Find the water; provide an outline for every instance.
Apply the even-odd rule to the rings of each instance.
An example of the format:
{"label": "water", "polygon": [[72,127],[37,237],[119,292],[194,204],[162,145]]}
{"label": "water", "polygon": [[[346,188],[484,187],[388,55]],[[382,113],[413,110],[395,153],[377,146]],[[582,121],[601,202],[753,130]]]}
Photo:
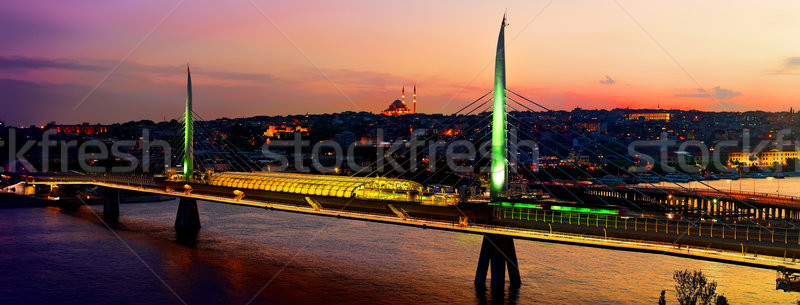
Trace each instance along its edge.
{"label": "water", "polygon": [[666,290],[670,303],[675,304],[671,274],[677,269],[700,269],[719,282],[718,291],[725,294],[733,304],[795,304],[800,294],[774,291],[775,271],[652,254],[626,252],[516,240],[523,285],[517,292],[477,291],[472,284],[481,238],[474,235],[289,213],[205,202],[199,202],[203,227],[195,245],[189,246],[176,242],[172,227],[178,201],[121,205],[121,225],[112,232],[97,218],[103,207],[82,207],[74,212],[53,208],[0,209],[0,304],[180,304],[182,300],[189,304],[246,304],[263,288],[252,304],[337,303],[355,304],[478,303],[515,302],[521,304],[655,304],[661,290]]}

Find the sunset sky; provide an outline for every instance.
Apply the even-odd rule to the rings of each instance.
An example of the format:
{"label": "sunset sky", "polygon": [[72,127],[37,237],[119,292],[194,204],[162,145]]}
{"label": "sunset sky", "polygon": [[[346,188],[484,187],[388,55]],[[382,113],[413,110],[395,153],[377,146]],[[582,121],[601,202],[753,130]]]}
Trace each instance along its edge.
{"label": "sunset sky", "polygon": [[186,62],[192,65],[195,111],[206,118],[360,111],[379,112],[398,96],[403,83],[408,91],[417,83],[420,113],[452,113],[491,89],[494,48],[502,16],[507,8],[510,27],[506,28],[508,88],[532,98],[553,109],[642,108],[693,109],[720,111],[764,110],[775,111],[800,108],[800,2],[794,1],[574,1],[562,0],[488,1],[354,1],[269,1],[151,0],[129,1],[33,1],[7,0],[0,2],[0,120],[9,124],[76,123],[107,123],[144,119],[159,120],[177,118],[183,108]]}

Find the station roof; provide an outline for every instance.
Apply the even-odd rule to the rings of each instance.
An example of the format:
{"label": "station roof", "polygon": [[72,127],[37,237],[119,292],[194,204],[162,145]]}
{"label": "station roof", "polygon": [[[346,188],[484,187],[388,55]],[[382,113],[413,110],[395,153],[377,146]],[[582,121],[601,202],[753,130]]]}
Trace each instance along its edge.
{"label": "station roof", "polygon": [[373,177],[358,177],[286,173],[276,173],[258,172],[254,173],[242,172],[225,172],[213,174],[209,180],[210,185],[244,189],[250,189],[307,195],[314,195],[350,198],[355,195],[357,190],[402,191],[422,190],[422,186],[418,182],[400,179]]}

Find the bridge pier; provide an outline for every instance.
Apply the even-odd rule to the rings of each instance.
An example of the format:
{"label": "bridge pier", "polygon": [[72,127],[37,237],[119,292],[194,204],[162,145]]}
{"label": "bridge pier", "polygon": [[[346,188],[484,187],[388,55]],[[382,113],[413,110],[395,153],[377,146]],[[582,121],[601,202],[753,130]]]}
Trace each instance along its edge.
{"label": "bridge pier", "polygon": [[175,228],[178,233],[196,233],[201,227],[199,215],[199,211],[197,205],[197,200],[193,198],[189,198],[181,197],[179,201],[179,205],[175,222]]}
{"label": "bridge pier", "polygon": [[105,195],[103,209],[103,217],[105,222],[109,223],[114,224],[118,223],[119,217],[120,195],[120,191],[116,189],[107,188],[105,191]]}
{"label": "bridge pier", "polygon": [[509,280],[511,287],[517,287],[521,285],[521,281],[513,238],[509,236],[493,234],[485,234],[483,238],[475,279],[475,284],[485,285],[486,279],[490,264],[491,264],[491,286],[505,286],[505,281],[506,265],[508,268]]}

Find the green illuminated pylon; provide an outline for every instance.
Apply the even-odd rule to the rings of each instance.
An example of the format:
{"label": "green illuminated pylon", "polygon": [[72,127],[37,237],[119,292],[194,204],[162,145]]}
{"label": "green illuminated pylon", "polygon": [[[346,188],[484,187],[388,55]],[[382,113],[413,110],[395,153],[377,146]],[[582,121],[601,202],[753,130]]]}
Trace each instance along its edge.
{"label": "green illuminated pylon", "polygon": [[505,93],[506,89],[504,29],[506,25],[506,17],[504,14],[499,34],[497,45],[495,66],[494,85],[493,117],[492,122],[491,157],[490,192],[492,197],[495,198],[507,189],[507,180],[508,176],[507,169],[507,147],[506,138],[507,134],[506,111],[506,98]]}
{"label": "green illuminated pylon", "polygon": [[193,126],[192,103],[191,76],[189,67],[187,63],[187,85],[186,106],[184,122],[184,158],[183,162],[184,174],[184,178],[189,182],[192,178],[194,169],[193,167],[194,163],[193,158]]}

